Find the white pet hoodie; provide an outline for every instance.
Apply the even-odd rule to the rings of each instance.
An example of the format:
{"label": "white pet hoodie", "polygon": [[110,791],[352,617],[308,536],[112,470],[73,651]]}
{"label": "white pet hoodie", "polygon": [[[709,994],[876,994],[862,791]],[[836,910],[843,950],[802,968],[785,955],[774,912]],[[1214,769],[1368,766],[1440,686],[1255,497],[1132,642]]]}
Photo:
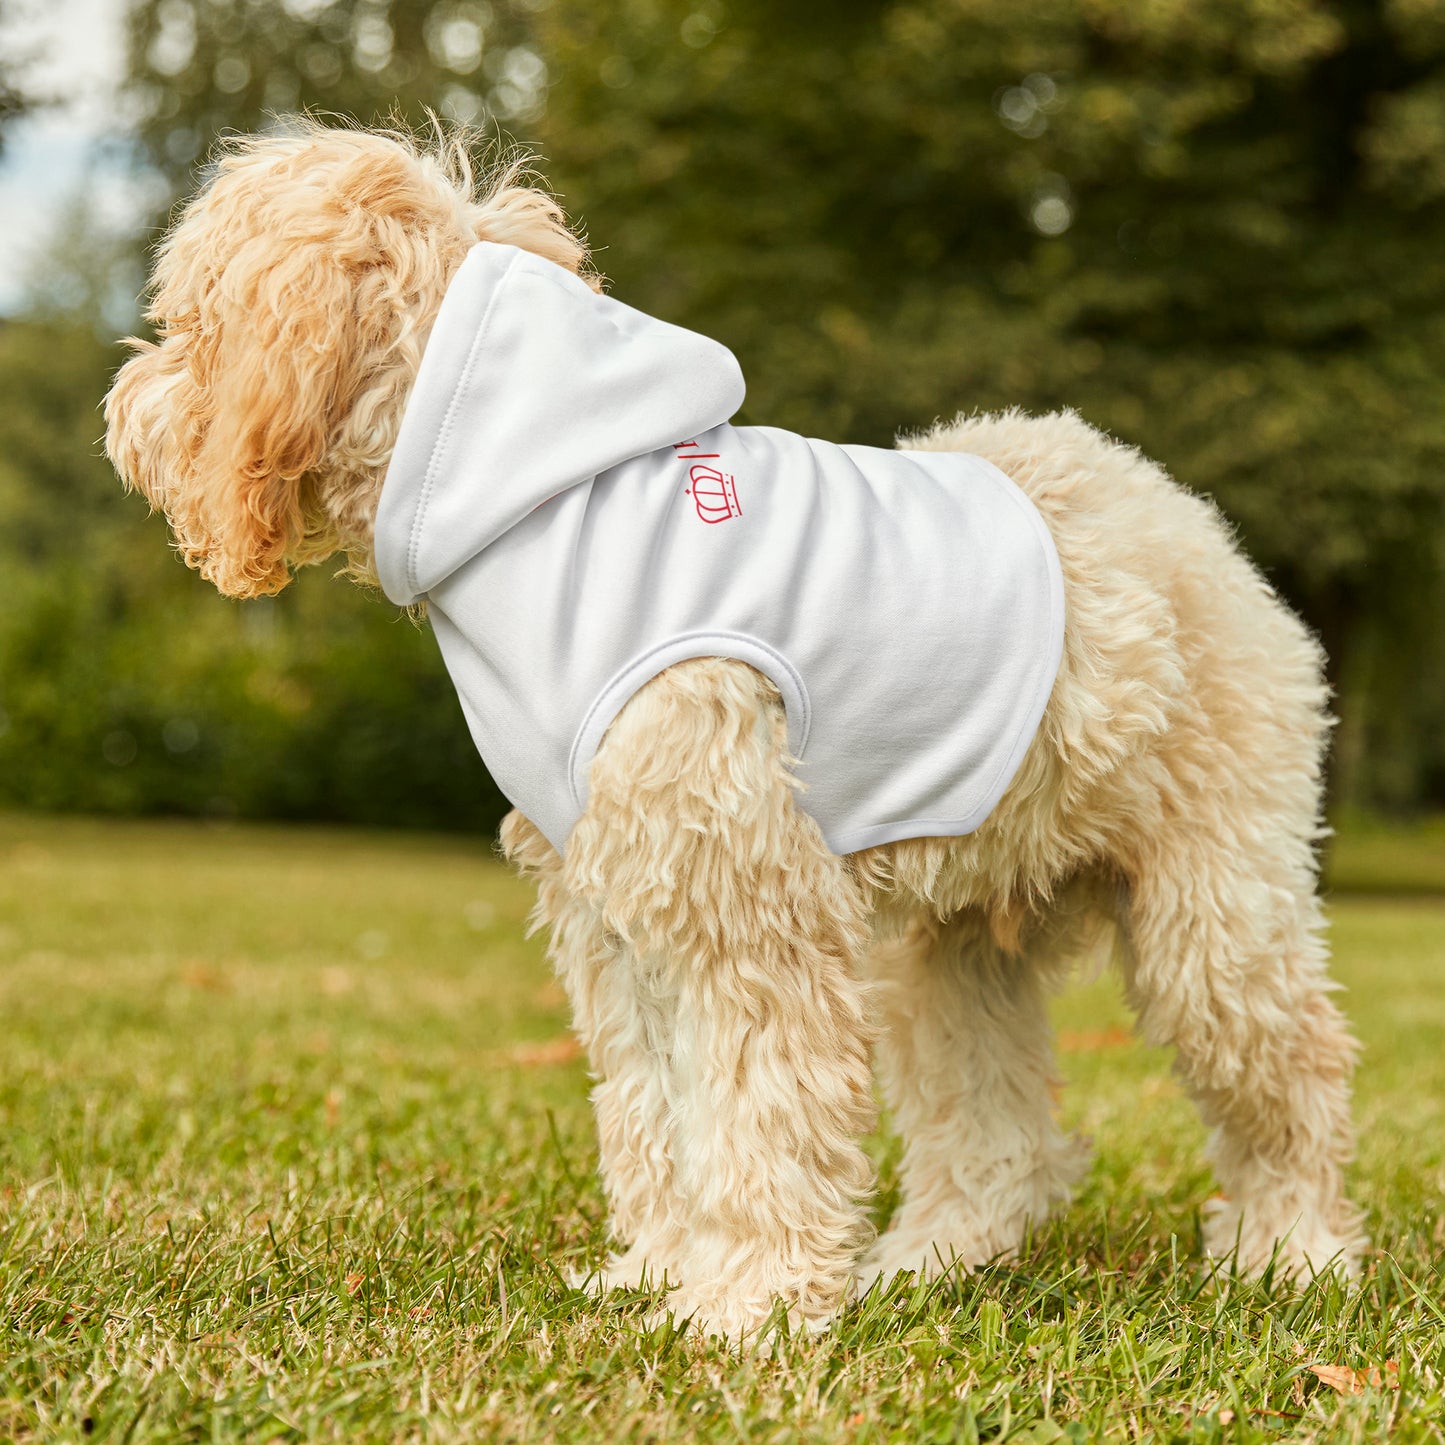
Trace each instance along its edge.
{"label": "white pet hoodie", "polygon": [[596,294],[564,268],[511,246],[478,243],[449,286],[409,400],[380,501],[375,538],[377,573],[388,597],[402,607],[423,598],[481,756],[504,794],[561,850],[587,799],[590,765],[610,723],[635,691],[669,664],[705,655],[740,659],[765,673],[780,689],[805,807],[837,854],[910,836],[967,834],[985,819],[1011,780],[1038,726],[1062,656],[1063,593],[1055,547],[1031,502],[995,467],[977,456],[840,446],[769,428],[728,425],[745,394],[738,362],[724,346]]}

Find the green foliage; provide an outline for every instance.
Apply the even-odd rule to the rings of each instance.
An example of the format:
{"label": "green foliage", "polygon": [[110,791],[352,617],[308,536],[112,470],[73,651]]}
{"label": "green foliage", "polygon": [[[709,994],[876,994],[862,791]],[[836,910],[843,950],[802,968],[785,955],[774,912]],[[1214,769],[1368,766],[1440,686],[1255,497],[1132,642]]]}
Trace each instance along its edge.
{"label": "green foliage", "polygon": [[28,108],[26,99],[13,82],[7,70],[0,70],[0,153],[3,153],[5,132],[11,123]]}
{"label": "green foliage", "polygon": [[[627,1292],[598,1303],[568,1284],[568,1272],[598,1259],[606,1245],[584,1068],[540,1047],[564,1034],[565,1007],[535,941],[522,938],[531,890],[487,857],[483,843],[336,831],[0,818],[0,1435],[21,1440],[622,1441],[771,1442],[1166,1441],[1442,1442],[1445,1394],[1438,1211],[1445,1175],[1439,966],[1445,923],[1440,903],[1337,902],[1332,909],[1339,968],[1365,1047],[1357,1086],[1362,1145],[1352,1181],[1377,1243],[1359,1287],[1271,1288],[1214,1281],[1197,1256],[1198,1208],[1211,1186],[1201,1158],[1204,1133],[1161,1054],[1129,1039],[1116,990],[1096,984],[1060,1000],[1064,1118],[1094,1137],[1098,1158],[1074,1205],[1027,1244],[1021,1263],[932,1288],[903,1285],[848,1310],[826,1337],[781,1343],[773,1359],[736,1358],[642,1323],[650,1297]],[[1312,1363],[1391,1373],[1400,1385],[1341,1398],[1315,1378]],[[894,1154],[879,1142],[887,1199]]]}
{"label": "green foliage", "polygon": [[[8,46],[5,54],[0,52],[0,155],[4,154],[5,134],[10,125],[33,106],[33,99],[21,85],[19,72],[21,67],[19,58],[10,53]],[[9,24],[17,8],[13,0],[0,0],[0,29]]]}
{"label": "green foliage", "polygon": [[[560,3],[542,13],[540,43],[556,76],[542,128],[555,181],[584,216],[619,291],[638,304],[719,335],[739,352],[750,382],[749,419],[875,442],[959,410],[1069,406],[1163,461],[1185,483],[1218,499],[1252,553],[1323,635],[1348,697],[1343,794],[1406,801],[1439,775],[1438,728],[1399,729],[1394,719],[1416,704],[1422,674],[1438,696],[1445,660],[1423,596],[1437,586],[1444,538],[1445,214],[1437,171],[1445,151],[1445,45],[1436,6],[1265,0],[1140,5],[1131,0],[1051,0],[1005,8],[979,0],[919,0],[800,20],[780,34],[771,7],[749,0],[695,11],[625,0],[606,9]],[[1377,666],[1371,627],[1388,615],[1393,666]],[[1386,744],[1397,754],[1385,777],[1374,761]]]}
{"label": "green foliage", "polygon": [[131,93],[141,110],[140,140],[149,160],[181,190],[217,135],[229,129],[254,129],[275,115],[306,108],[381,124],[394,115],[418,123],[428,106],[453,120],[469,122],[488,112],[525,121],[534,117],[542,99],[545,65],[524,43],[525,0],[512,7],[476,0],[304,0],[143,0],[131,10]]}
{"label": "green foliage", "polygon": [[507,806],[477,758],[432,639],[375,599],[313,571],[280,599],[238,605],[220,598],[169,551],[163,524],[122,492],[96,441],[103,424],[97,409],[115,354],[85,327],[53,322],[15,322],[0,328],[0,389],[9,399],[9,447],[0,456],[0,568],[6,579],[6,608],[0,618],[0,804],[64,810],[296,817],[491,829]]}
{"label": "green foliage", "polygon": [[[507,807],[476,756],[432,640],[398,617],[379,627],[373,599],[335,597],[342,585],[308,577],[284,602],[237,605],[203,594],[198,580],[179,574],[167,588],[126,593],[70,568],[18,593],[15,619],[0,626],[0,699],[6,722],[0,738],[0,802],[41,809],[368,821],[380,824],[491,830]],[[147,541],[177,575],[181,565],[166,555],[155,527]]]}
{"label": "green foliage", "polygon": [[[1325,639],[1339,702],[1334,794],[1344,804],[1402,808],[1445,799],[1445,646],[1432,620],[1445,600],[1445,406],[1445,21],[1435,0],[1045,0],[1001,7],[990,0],[610,0],[143,0],[133,8],[130,90],[142,153],[176,196],[191,188],[211,137],[302,104],[372,122],[426,123],[424,107],[512,131],[541,148],[548,177],[589,232],[600,264],[623,299],[731,344],[750,381],[744,419],[875,444],[963,409],[1073,406],[1220,502],[1249,550]],[[142,641],[104,646],[111,597],[167,599],[144,646],[183,655],[179,634],[205,639],[207,736],[239,738],[252,723],[246,686],[213,680],[252,667],[253,633],[167,571],[159,583],[156,537],[110,527],[121,504],[87,450],[103,380],[54,313],[53,332],[6,333],[0,366],[74,433],[9,408],[0,430],[0,512],[16,512],[32,562],[23,605],[72,607],[74,631],[96,630],[98,665],[120,667]],[[378,704],[360,658],[390,656],[391,617],[318,585],[275,609],[288,660],[327,728]],[[420,701],[381,712],[415,730],[442,684],[432,658],[411,674]],[[294,726],[298,762],[274,765],[298,779],[316,766],[303,719],[275,713],[275,739]],[[82,584],[54,570],[97,527],[114,550],[87,550]],[[191,806],[136,782],[134,805]],[[241,783],[214,775],[197,793],[234,797]],[[69,291],[85,309],[84,267],[69,263]],[[366,795],[361,781],[320,790],[331,799]],[[320,794],[287,785],[288,809]]]}

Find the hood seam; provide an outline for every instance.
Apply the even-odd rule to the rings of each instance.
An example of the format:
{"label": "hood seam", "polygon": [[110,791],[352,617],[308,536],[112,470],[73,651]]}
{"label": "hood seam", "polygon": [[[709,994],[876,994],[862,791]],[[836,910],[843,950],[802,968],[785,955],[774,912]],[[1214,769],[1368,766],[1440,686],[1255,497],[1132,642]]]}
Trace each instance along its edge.
{"label": "hood seam", "polygon": [[432,445],[421,490],[413,516],[408,544],[406,581],[414,595],[424,595],[419,583],[418,558],[421,531],[426,511],[439,470],[439,454],[453,427],[462,396],[475,365],[498,299],[506,283],[511,277],[523,253],[519,251],[508,258],[506,267],[497,279],[469,349],[466,362],[453,388],[445,416]]}

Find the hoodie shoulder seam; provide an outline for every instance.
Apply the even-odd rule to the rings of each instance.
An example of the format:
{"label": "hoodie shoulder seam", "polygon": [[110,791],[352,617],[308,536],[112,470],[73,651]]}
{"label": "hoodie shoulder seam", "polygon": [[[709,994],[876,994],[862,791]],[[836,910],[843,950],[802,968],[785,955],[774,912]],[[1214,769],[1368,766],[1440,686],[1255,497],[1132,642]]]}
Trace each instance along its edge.
{"label": "hoodie shoulder seam", "polygon": [[432,446],[412,522],[407,557],[407,582],[412,592],[419,595],[418,555],[421,533],[428,504],[436,482],[444,446],[454,426],[461,400],[477,361],[499,296],[517,263],[518,255],[508,256],[506,266],[494,285],[471,345],[461,374],[453,388],[444,419]]}

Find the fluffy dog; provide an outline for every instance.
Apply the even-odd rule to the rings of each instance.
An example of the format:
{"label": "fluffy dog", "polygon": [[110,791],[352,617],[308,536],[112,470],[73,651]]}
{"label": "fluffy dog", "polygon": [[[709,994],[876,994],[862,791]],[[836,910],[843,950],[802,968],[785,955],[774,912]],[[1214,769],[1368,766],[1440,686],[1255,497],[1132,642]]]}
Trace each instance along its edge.
{"label": "fluffy dog", "polygon": [[[1070,413],[1031,418],[1013,412],[955,420],[907,443],[915,453],[968,453],[1000,470],[1035,508],[1055,546],[1066,619],[1061,656],[1042,717],[1001,798],[970,833],[896,838],[839,856],[801,799],[784,695],[765,671],[727,655],[681,658],[638,687],[611,720],[585,778],[586,798],[561,850],[519,811],[503,823],[504,853],[538,882],[538,909],[594,1075],[602,1171],[618,1250],[593,1278],[602,1287],[666,1280],[672,1313],[730,1339],[758,1331],[781,1299],[797,1324],[822,1327],[862,1282],[1006,1257],[1035,1222],[1065,1201],[1086,1160],[1053,1120],[1047,994],[1069,964],[1117,923],[1124,980],[1145,1039],[1175,1049],[1179,1072],[1212,1130],[1211,1157],[1225,1197],[1207,1218],[1205,1246],[1248,1272],[1354,1270],[1364,1239],[1341,1185],[1351,1146],[1348,1085],[1355,1048],[1331,997],[1315,878],[1327,705],[1318,645],[1235,547],[1215,509]],[[341,554],[353,577],[376,581],[376,517],[405,411],[448,287],[480,241],[518,248],[599,286],[555,203],[512,171],[478,187],[460,145],[304,124],[289,133],[231,142],[158,251],[150,312],[159,340],[136,342],[107,399],[107,450],[122,477],[167,515],[183,558],[230,597],[278,592],[297,566]],[[900,1210],[876,1241],[866,1215],[872,1172],[860,1142],[874,1125],[873,1051],[889,1109],[905,1140]],[[910,618],[883,619],[901,637]]]}

